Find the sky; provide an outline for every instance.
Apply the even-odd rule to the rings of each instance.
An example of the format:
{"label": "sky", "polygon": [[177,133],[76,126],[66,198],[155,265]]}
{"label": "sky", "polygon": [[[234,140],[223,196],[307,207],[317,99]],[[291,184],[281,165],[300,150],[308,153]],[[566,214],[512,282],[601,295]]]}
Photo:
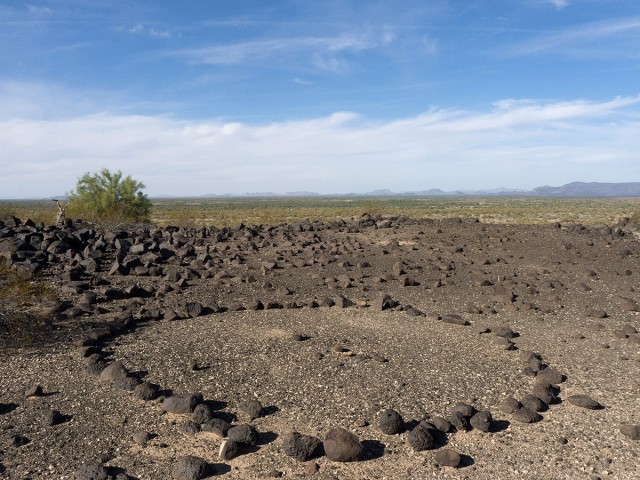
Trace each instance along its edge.
{"label": "sky", "polygon": [[180,2],[156,0],[62,0],[0,1],[0,198],[43,198],[71,192],[83,173],[117,169],[143,183],[148,196],[186,196],[255,192],[361,193],[382,189],[395,191],[523,189],[581,181],[617,182],[640,181],[640,2],[636,0],[400,0],[389,1],[307,0],[199,0]]}

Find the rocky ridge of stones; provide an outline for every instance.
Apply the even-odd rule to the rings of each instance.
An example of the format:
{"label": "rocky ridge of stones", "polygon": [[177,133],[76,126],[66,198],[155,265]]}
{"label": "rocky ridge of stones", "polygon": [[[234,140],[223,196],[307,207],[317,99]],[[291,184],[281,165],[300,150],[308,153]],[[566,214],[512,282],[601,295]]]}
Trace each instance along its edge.
{"label": "rocky ridge of stones", "polygon": [[[357,234],[368,228],[390,228],[414,222],[407,219],[375,220],[370,216],[353,223],[303,224],[275,227],[240,227],[236,229],[200,229],[187,231],[173,228],[99,233],[89,228],[68,227],[61,229],[26,224],[0,228],[0,252],[14,267],[30,272],[52,270],[60,280],[59,290],[67,296],[56,313],[57,320],[107,314],[105,307],[110,301],[122,301],[122,310],[74,342],[88,374],[147,401],[155,400],[170,387],[151,384],[126,368],[126,359],[111,362],[103,349],[119,336],[133,331],[147,322],[186,319],[229,311],[314,308],[368,308],[379,311],[394,310],[463,327],[472,324],[459,313],[430,314],[396,300],[382,291],[364,301],[348,294],[359,285],[362,292],[372,291],[363,281],[369,262],[336,261],[342,255],[352,256],[365,249],[361,241],[347,237],[341,241],[324,241],[317,232],[332,230],[345,234]],[[162,406],[166,413],[191,416],[185,431],[210,428],[226,437],[220,448],[220,460],[228,461],[258,444],[259,433],[249,424],[220,426],[215,423],[206,402],[214,402],[196,392],[164,396]],[[540,414],[556,403],[565,377],[535,352],[519,351],[523,375],[533,377],[532,392],[519,399],[508,399],[499,409],[517,422],[528,423],[543,420]],[[461,403],[452,410],[447,420],[423,419],[408,431],[407,442],[416,451],[439,448],[446,444],[446,433],[474,429],[489,434],[495,426],[491,411],[476,411],[472,405]],[[374,286],[397,281],[405,288],[424,286],[439,288],[447,283],[448,273],[457,270],[456,262],[438,254],[425,275],[423,266],[401,261],[392,264],[388,274],[369,278]],[[164,298],[189,289],[193,282],[207,281],[227,292],[235,288],[258,283],[263,278],[262,291],[265,296],[222,305],[215,301],[205,303],[195,300],[183,303],[161,302]],[[279,269],[303,269],[313,265],[328,267],[335,264],[346,273],[331,274],[318,279],[327,287],[329,295],[283,300],[295,294],[295,289],[276,283]],[[339,462],[363,460],[366,449],[352,433],[337,427],[328,432],[322,444],[327,458]],[[506,309],[530,309],[543,312],[544,308],[520,299],[508,281],[498,285],[486,278],[476,282],[480,288],[490,288],[486,299]],[[320,439],[292,432],[286,439],[286,453],[302,462],[317,455]],[[202,478],[207,467],[201,458],[183,457],[175,465],[174,478]],[[518,333],[505,325],[479,328],[478,333],[493,333],[499,346],[507,350],[517,350]],[[388,409],[381,413],[379,428],[385,434],[394,435],[405,431],[406,424],[398,412]],[[459,467],[462,462],[460,453],[445,448],[436,454],[436,462],[441,466]],[[260,401],[251,398],[239,408],[253,420],[265,412]],[[273,253],[273,260],[261,261],[257,269],[241,268],[249,263],[250,252],[257,254],[263,249]],[[570,403],[585,408],[600,408],[600,404],[586,395],[578,394],[566,398]],[[633,299],[620,296],[617,301],[623,311],[638,311]],[[465,308],[466,314],[477,315],[496,308],[489,304]],[[630,325],[623,329],[625,339],[636,339],[637,331]],[[557,289],[562,288],[562,281],[550,281],[542,287]],[[634,428],[624,427],[622,434],[634,439]],[[349,356],[350,350],[340,347],[335,352]],[[194,361],[191,366],[195,370],[200,367]],[[133,284],[120,279],[134,279]],[[149,441],[145,436],[138,443]]]}

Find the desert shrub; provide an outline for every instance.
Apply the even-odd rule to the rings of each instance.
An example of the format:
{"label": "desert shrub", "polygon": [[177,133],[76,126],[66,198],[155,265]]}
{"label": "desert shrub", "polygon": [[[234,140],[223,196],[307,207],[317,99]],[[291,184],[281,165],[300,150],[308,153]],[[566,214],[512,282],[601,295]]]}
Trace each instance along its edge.
{"label": "desert shrub", "polygon": [[121,171],[113,173],[106,168],[97,173],[86,173],[78,180],[75,191],[69,193],[70,206],[66,216],[76,216],[87,220],[99,222],[149,222],[152,203],[142,191],[144,184],[135,180],[130,176],[124,177]]}

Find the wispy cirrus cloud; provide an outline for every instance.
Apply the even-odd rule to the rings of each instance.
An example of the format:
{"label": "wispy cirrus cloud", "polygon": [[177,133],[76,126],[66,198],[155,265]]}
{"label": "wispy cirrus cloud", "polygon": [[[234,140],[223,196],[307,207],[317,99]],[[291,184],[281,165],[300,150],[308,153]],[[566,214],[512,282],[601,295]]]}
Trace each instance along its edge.
{"label": "wispy cirrus cloud", "polygon": [[[637,155],[640,132],[640,97],[618,97],[605,101],[580,100],[559,102],[513,99],[498,101],[488,112],[434,108],[416,116],[381,121],[346,112],[303,120],[252,124],[214,119],[203,121],[187,121],[165,116],[133,115],[109,113],[89,114],[77,113],[50,120],[46,115],[0,115],[0,175],[3,179],[2,197],[17,197],[55,195],[73,188],[74,180],[84,173],[106,167],[122,170],[145,182],[151,195],[165,194],[184,195],[271,190],[278,192],[305,190],[333,193],[388,188],[401,191],[438,187],[449,189],[508,187],[529,188],[542,184],[560,184],[576,180],[622,181],[638,177]],[[32,92],[21,110],[33,112],[27,105],[38,101],[38,92]],[[0,105],[5,105],[6,95],[20,92],[0,90]]]}
{"label": "wispy cirrus cloud", "polygon": [[53,13],[53,10],[48,7],[43,6],[27,5],[27,8],[30,14],[41,16],[44,15],[49,15]]}
{"label": "wispy cirrus cloud", "polygon": [[188,62],[213,65],[238,65],[249,62],[262,61],[270,61],[275,57],[281,58],[306,56],[318,67],[334,70],[338,68],[345,60],[335,57],[343,53],[357,53],[387,46],[393,41],[394,37],[393,33],[389,28],[380,34],[374,35],[369,33],[361,34],[342,34],[334,36],[303,36],[274,38],[225,44],[221,43],[204,47],[168,51],[163,55],[181,58]]}
{"label": "wispy cirrus cloud", "polygon": [[529,40],[507,46],[498,51],[510,56],[522,56],[545,53],[556,54],[579,54],[583,56],[602,56],[636,58],[640,57],[640,16],[635,16],[588,23],[580,25],[560,31],[546,33]]}
{"label": "wispy cirrus cloud", "polygon": [[141,23],[137,23],[127,27],[120,25],[114,27],[114,30],[118,32],[122,32],[130,34],[143,35],[147,35],[151,37],[169,39],[175,35],[167,29],[164,29],[157,26],[149,25]]}

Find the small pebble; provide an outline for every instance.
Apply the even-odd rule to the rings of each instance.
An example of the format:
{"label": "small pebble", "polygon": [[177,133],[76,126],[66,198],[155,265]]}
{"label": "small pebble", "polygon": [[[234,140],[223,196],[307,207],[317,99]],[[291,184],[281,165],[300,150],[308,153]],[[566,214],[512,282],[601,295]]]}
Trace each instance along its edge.
{"label": "small pebble", "polygon": [[143,431],[139,431],[133,435],[133,442],[143,447],[145,447],[150,439],[152,438],[152,436],[149,432]]}
{"label": "small pebble", "polygon": [[307,464],[304,469],[304,473],[308,475],[313,475],[320,471],[320,467],[317,463],[313,462],[308,464]]}
{"label": "small pebble", "polygon": [[625,436],[632,440],[640,440],[640,425],[632,425],[628,424],[630,425],[624,425],[620,427],[620,432]]}
{"label": "small pebble", "polygon": [[61,413],[56,410],[50,409],[46,413],[42,423],[44,427],[45,426],[52,426],[60,424],[64,421],[64,417]]}
{"label": "small pebble", "polygon": [[44,390],[43,392],[43,388],[39,385],[35,385],[26,390],[25,395],[27,397],[39,397],[43,396]]}

